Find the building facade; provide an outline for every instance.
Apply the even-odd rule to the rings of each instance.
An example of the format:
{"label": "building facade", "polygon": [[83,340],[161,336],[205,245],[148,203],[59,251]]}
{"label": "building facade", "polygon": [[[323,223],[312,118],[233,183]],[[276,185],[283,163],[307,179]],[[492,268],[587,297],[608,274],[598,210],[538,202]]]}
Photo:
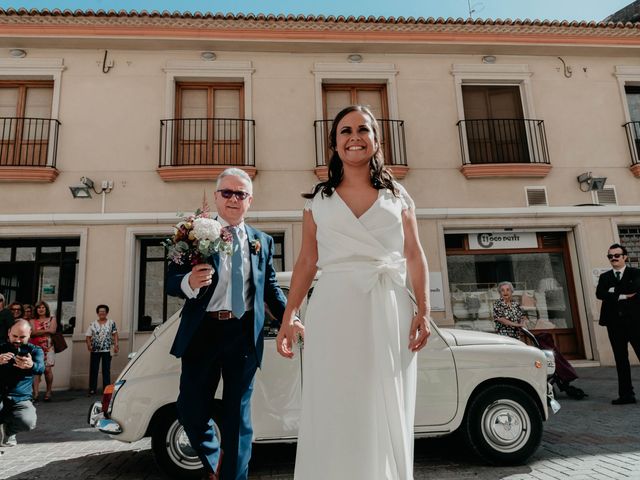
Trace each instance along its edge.
{"label": "building facade", "polygon": [[177,212],[191,212],[212,196],[216,175],[227,166],[240,166],[254,177],[254,201],[248,220],[275,237],[277,269],[291,270],[300,246],[303,200],[300,195],[326,176],[327,135],[334,114],[349,103],[368,104],[380,120],[386,162],[415,200],[421,238],[430,265],[433,317],[439,325],[492,331],[491,310],[498,281],[512,281],[534,331],[549,331],[569,359],[614,363],[605,330],[597,325],[599,305],[594,294],[598,274],[609,266],[605,256],[609,244],[620,241],[630,247],[632,264],[640,263],[640,157],[640,29],[635,25],[575,22],[365,18],[1,10],[0,19],[0,289],[10,300],[51,302],[72,347],[57,357],[56,388],[85,388],[89,367],[83,336],[98,304],[107,303],[121,333],[121,353],[113,362],[116,372],[126,364],[126,352],[136,351],[156,327],[178,310],[180,302],[163,294],[165,266],[162,242],[178,219]]}

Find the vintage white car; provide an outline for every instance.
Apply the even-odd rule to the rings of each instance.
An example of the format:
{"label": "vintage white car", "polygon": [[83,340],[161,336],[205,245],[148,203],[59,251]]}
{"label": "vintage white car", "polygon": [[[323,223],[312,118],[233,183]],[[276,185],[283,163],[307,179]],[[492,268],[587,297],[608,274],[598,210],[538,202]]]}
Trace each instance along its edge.
{"label": "vintage white car", "polygon": [[[460,430],[472,450],[490,464],[522,464],[539,446],[543,430],[543,422],[549,415],[548,403],[558,409],[547,379],[556,369],[552,352],[543,351],[514,339],[489,333],[442,328],[432,325],[432,334],[427,346],[419,354],[418,382],[415,427],[415,437],[431,437],[442,436]],[[202,466],[177,419],[175,406],[179,384],[180,362],[168,353],[180,321],[178,313],[155,330],[152,337],[134,355],[113,386],[106,388],[102,401],[90,406],[89,423],[118,441],[133,442],[151,435],[153,452],[161,469],[171,477],[199,477]],[[275,338],[277,327],[273,324],[266,325],[263,367],[257,373],[252,403],[254,442],[296,442],[300,410],[301,386],[301,354],[293,360],[283,359],[276,351]],[[279,280],[286,294],[291,274],[279,274]],[[219,407],[214,400],[214,419]]]}

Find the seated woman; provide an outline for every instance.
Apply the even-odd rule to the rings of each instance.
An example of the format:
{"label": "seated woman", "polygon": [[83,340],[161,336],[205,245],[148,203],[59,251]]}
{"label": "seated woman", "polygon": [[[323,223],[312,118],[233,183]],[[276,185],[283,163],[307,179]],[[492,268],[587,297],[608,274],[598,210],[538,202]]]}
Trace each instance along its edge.
{"label": "seated woman", "polygon": [[496,332],[499,334],[519,339],[520,335],[520,328],[525,327],[527,314],[517,302],[512,298],[514,289],[513,285],[507,281],[498,283],[498,291],[501,297],[494,302],[493,311],[493,316]]}

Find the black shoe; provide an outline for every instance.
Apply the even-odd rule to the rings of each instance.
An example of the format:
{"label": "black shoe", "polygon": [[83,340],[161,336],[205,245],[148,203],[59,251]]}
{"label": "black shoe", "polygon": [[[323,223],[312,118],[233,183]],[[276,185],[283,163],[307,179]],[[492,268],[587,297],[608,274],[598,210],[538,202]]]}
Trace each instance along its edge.
{"label": "black shoe", "polygon": [[616,405],[635,404],[636,400],[635,396],[625,396],[617,398],[611,401],[612,405]]}

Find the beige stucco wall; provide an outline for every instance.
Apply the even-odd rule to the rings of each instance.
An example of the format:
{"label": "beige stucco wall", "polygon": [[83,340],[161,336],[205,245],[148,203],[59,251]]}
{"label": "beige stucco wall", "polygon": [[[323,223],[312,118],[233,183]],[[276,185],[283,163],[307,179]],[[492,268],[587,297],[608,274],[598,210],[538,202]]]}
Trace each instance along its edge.
{"label": "beige stucco wall", "polygon": [[[404,120],[410,172],[403,182],[417,203],[421,238],[432,270],[447,273],[442,233],[449,228],[522,226],[527,228],[561,226],[572,229],[576,241],[570,247],[579,265],[573,265],[581,287],[577,294],[589,356],[611,365],[612,357],[604,329],[597,326],[598,302],[594,299],[591,269],[606,266],[605,251],[617,238],[617,224],[640,224],[640,181],[629,171],[630,157],[622,124],[626,121],[619,85],[614,74],[616,65],[640,66],[636,52],[614,56],[568,56],[564,60],[574,68],[572,78],[564,78],[556,50],[549,46],[548,56],[499,55],[495,68],[505,65],[526,65],[530,74],[531,96],[535,118],[544,120],[552,168],[546,178],[504,178],[466,179],[459,171],[461,162],[453,65],[480,65],[480,55],[397,54],[367,53],[364,64],[393,64],[398,72],[394,77],[398,118]],[[173,212],[194,210],[206,192],[211,200],[212,182],[164,182],[157,174],[160,119],[174,116],[164,110],[168,94],[165,67],[171,61],[199,62],[199,50],[109,50],[115,66],[108,74],[101,73],[103,50],[31,48],[26,59],[53,58],[64,59],[59,104],[60,134],[57,165],[61,175],[51,184],[0,182],[0,236],[10,236],[36,229],[39,235],[55,236],[57,231],[87,229],[81,241],[85,252],[80,265],[82,285],[78,289],[78,325],[74,337],[73,356],[64,386],[85,387],[89,358],[83,344],[86,327],[95,317],[95,304],[108,303],[121,331],[123,351],[129,350],[131,325],[135,310],[135,270],[131,265],[131,227],[144,224],[147,232],[166,232]],[[313,121],[320,118],[315,108],[316,89],[313,72],[316,64],[345,64],[344,53],[298,53],[219,51],[216,62],[251,62],[251,111],[256,123],[256,168],[253,213],[262,214],[255,225],[280,232],[286,225],[287,268],[292,268],[301,240],[300,218],[289,213],[300,211],[305,201],[299,195],[314,185],[315,149]],[[608,178],[607,184],[616,186],[619,205],[626,208],[623,215],[618,207],[589,214],[571,206],[592,201],[591,194],[580,191],[575,177],[586,170]],[[114,182],[114,190],[105,197],[105,215],[101,215],[101,198],[74,200],[67,189],[82,176]],[[525,186],[546,185],[549,205],[562,210],[526,210]],[[57,214],[56,220],[20,220],[21,215]],[[451,311],[433,314],[440,325],[453,324]],[[113,363],[116,372],[127,362],[123,353]],[[136,217],[141,213],[156,215],[155,221]],[[134,344],[139,345],[148,334],[138,334]],[[83,214],[72,219],[61,219],[64,214]],[[360,78],[355,65],[352,80]],[[524,209],[515,213],[507,208]]]}

